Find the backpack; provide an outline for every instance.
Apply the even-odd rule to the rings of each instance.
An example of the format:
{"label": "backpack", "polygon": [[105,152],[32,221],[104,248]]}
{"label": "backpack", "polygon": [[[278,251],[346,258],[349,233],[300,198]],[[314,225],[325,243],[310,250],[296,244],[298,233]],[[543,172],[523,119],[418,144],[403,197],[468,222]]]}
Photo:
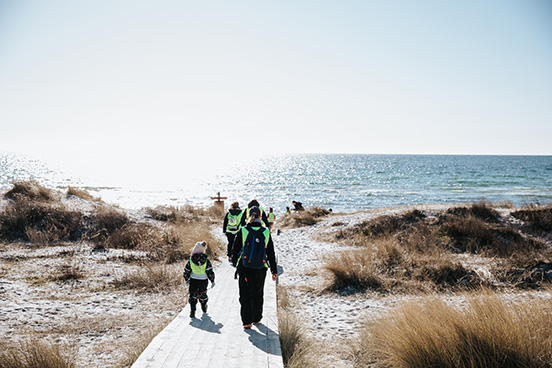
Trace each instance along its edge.
{"label": "backpack", "polygon": [[242,215],[241,213],[237,215],[232,215],[230,212],[228,215],[228,219],[227,228],[229,231],[230,232],[237,232],[237,231],[239,228],[241,220]]}
{"label": "backpack", "polygon": [[241,229],[242,233],[243,244],[241,258],[242,265],[246,268],[257,269],[268,267],[267,262],[266,248],[269,240],[270,233],[267,228],[261,227],[255,230],[249,225]]}

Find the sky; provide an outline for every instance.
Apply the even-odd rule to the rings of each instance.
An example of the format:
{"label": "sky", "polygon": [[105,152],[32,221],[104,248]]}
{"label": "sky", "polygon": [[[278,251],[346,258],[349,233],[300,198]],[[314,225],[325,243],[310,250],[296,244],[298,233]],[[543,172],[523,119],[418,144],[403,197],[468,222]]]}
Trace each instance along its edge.
{"label": "sky", "polygon": [[207,157],[222,161],[235,157],[271,153],[480,154],[552,155],[552,0],[465,0],[461,1],[361,0],[326,1],[320,0],[237,1],[137,0],[0,0],[0,150],[80,161],[117,164],[162,166]]}

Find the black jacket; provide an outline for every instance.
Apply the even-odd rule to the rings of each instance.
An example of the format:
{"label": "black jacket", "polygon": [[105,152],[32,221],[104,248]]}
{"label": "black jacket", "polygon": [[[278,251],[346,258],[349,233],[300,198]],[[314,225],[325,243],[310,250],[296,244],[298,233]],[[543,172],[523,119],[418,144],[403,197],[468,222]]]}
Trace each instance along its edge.
{"label": "black jacket", "polygon": [[[236,235],[232,249],[232,264],[237,265],[238,271],[242,266],[241,262],[238,263],[241,251],[243,247],[242,231],[238,231]],[[271,273],[273,274],[277,274],[277,265],[276,261],[273,241],[271,235],[269,235],[269,240],[267,245],[266,252],[267,257]],[[259,228],[261,224],[257,222],[251,224],[255,229]]]}

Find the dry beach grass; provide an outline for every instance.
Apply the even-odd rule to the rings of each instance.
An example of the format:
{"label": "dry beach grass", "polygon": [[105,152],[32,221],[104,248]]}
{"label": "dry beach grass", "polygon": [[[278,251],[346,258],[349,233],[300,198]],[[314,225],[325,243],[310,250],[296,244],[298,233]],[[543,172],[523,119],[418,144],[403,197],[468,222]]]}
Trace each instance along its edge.
{"label": "dry beach grass", "polygon": [[[130,366],[156,333],[166,325],[186,302],[186,289],[183,284],[181,261],[189,257],[193,245],[199,240],[207,240],[212,257],[222,253],[223,244],[212,233],[212,224],[220,222],[221,212],[190,207],[147,209],[130,213],[104,203],[82,192],[71,189],[64,193],[44,188],[35,182],[17,182],[13,189],[5,193],[0,212],[0,270],[1,280],[0,326],[3,354],[1,360],[10,367],[123,367]],[[152,216],[162,211],[174,213],[174,218],[160,219]],[[53,358],[37,364],[36,355]]]}
{"label": "dry beach grass", "polygon": [[[552,279],[552,235],[550,231],[552,205],[521,208],[481,202],[467,205],[443,205],[380,209],[338,215],[317,207],[279,220],[275,225],[282,233],[273,237],[283,272],[278,290],[280,336],[284,360],[289,367],[428,367],[552,367],[550,311],[550,283]],[[108,205],[79,189],[71,188],[63,193],[42,187],[36,182],[15,183],[0,202],[0,323],[1,367],[129,367],[155,334],[174,318],[186,301],[186,289],[182,283],[182,265],[196,240],[207,240],[211,257],[223,256],[225,245],[213,231],[221,226],[223,213],[191,206],[150,208],[139,211],[127,211]],[[49,361],[37,363],[37,355]]]}

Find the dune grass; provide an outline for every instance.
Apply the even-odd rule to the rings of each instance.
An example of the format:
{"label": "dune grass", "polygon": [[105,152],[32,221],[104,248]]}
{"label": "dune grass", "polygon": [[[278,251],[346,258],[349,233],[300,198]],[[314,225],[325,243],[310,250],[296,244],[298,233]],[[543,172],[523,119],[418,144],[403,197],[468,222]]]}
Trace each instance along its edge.
{"label": "dune grass", "polygon": [[282,286],[277,286],[278,322],[278,330],[283,362],[286,368],[311,368],[320,367],[318,358],[322,355],[319,346],[315,345],[312,339],[307,336],[304,325],[298,317],[292,312],[293,306],[286,289]]}
{"label": "dune grass", "polygon": [[76,366],[73,354],[67,354],[58,346],[36,337],[32,337],[21,341],[13,341],[9,344],[4,344],[0,345],[0,368],[75,368]]}
{"label": "dune grass", "polygon": [[367,322],[360,335],[360,342],[358,367],[370,366],[402,368],[448,367],[463,368],[471,368],[548,367],[552,366],[552,318],[550,304],[537,301],[512,302],[503,300],[491,292],[484,292],[468,295],[466,305],[454,305],[435,298],[430,298],[417,302],[408,302],[376,321]]}
{"label": "dune grass", "polygon": [[145,262],[133,271],[124,274],[114,279],[113,286],[118,289],[139,290],[150,292],[170,292],[175,290],[175,288],[183,283],[182,270],[181,266],[160,265],[148,262]]}
{"label": "dune grass", "polygon": [[523,221],[530,227],[539,231],[548,232],[552,231],[552,203],[544,206],[540,206],[532,204],[524,208],[517,211],[512,212],[512,216],[513,216]]}
{"label": "dune grass", "polygon": [[443,212],[427,214],[423,211],[413,210],[403,214],[382,216],[348,227],[344,227],[335,233],[335,239],[357,248],[329,255],[323,268],[330,273],[330,282],[325,289],[334,291],[369,289],[382,292],[397,291],[436,291],[472,289],[490,285],[488,280],[482,280],[477,273],[460,263],[456,255],[460,253],[475,254],[495,260],[498,264],[491,272],[498,282],[513,281],[513,285],[520,287],[537,287],[550,281],[547,271],[552,268],[552,251],[546,247],[546,240],[524,232],[507,221],[487,202],[479,202],[468,206],[453,207]]}

